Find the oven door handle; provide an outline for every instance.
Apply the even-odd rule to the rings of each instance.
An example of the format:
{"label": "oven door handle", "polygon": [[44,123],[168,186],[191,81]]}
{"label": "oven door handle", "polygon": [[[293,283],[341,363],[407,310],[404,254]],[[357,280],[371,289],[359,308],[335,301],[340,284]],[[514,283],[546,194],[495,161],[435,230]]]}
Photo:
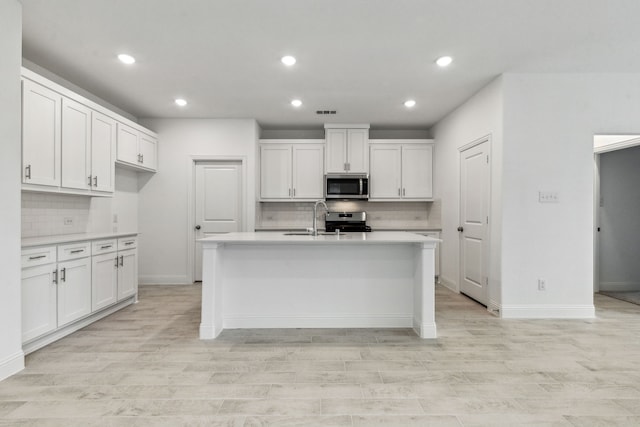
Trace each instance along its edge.
{"label": "oven door handle", "polygon": [[360,178],[359,181],[359,195],[363,196],[363,178]]}

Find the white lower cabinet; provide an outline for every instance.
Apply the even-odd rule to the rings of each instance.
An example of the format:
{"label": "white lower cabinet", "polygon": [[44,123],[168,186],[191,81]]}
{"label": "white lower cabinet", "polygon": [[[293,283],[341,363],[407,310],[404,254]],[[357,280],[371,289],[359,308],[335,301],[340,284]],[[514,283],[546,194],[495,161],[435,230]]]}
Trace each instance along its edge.
{"label": "white lower cabinet", "polygon": [[136,249],[129,249],[118,253],[119,264],[118,271],[118,286],[117,297],[118,301],[134,295],[137,293],[137,283],[138,279],[137,262],[137,256]]}
{"label": "white lower cabinet", "polygon": [[22,270],[22,281],[21,285],[22,303],[22,341],[25,342],[53,331],[57,328],[57,307],[56,303],[57,299],[56,278],[57,272],[55,264],[48,264],[35,267],[26,268]]}
{"label": "white lower cabinet", "polygon": [[118,259],[115,251],[112,253],[103,254],[92,257],[92,294],[91,311],[94,312],[111,305],[117,302],[117,297]]}
{"label": "white lower cabinet", "polygon": [[93,256],[92,303],[92,311],[96,311],[137,294],[138,275],[137,258],[137,237],[132,237],[94,242],[93,247],[94,254],[99,253]]}
{"label": "white lower cabinet", "polygon": [[26,353],[33,351],[96,320],[113,311],[124,307],[132,297],[137,295],[138,282],[137,251],[137,238],[133,236],[124,238],[95,241],[85,241],[22,249],[22,279],[21,283],[22,303],[22,342]]}
{"label": "white lower cabinet", "polygon": [[58,264],[58,282],[57,295],[58,327],[63,326],[87,315],[91,313],[91,259],[88,257],[80,259],[65,261]]}

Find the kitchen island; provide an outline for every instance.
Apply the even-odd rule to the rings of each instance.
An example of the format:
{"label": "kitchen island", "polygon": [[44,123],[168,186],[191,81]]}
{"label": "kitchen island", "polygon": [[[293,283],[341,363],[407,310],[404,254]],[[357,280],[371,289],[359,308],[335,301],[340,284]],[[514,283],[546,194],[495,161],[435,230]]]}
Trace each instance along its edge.
{"label": "kitchen island", "polygon": [[436,338],[436,328],[434,314],[434,267],[437,239],[407,232],[385,232],[326,234],[315,235],[271,232],[267,233],[232,233],[215,235],[199,240],[203,247],[202,309],[200,331],[200,339],[214,339],[226,328],[339,328],[412,327],[421,338]]}

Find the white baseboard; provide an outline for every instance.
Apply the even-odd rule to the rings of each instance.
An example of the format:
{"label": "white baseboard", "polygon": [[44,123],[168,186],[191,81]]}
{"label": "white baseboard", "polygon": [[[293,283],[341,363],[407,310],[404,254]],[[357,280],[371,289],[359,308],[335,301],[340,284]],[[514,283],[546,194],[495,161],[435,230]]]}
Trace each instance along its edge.
{"label": "white baseboard", "polygon": [[19,372],[24,369],[24,356],[25,356],[23,351],[19,351],[11,355],[0,361],[0,381],[1,381]]}
{"label": "white baseboard", "polygon": [[536,305],[507,305],[503,304],[500,308],[500,313],[502,318],[517,319],[574,319],[595,318],[595,307],[592,305],[554,305],[550,304]]}
{"label": "white baseboard", "polygon": [[601,282],[600,284],[599,291],[613,291],[611,292],[620,291],[640,291],[640,283],[636,282]]}
{"label": "white baseboard", "polygon": [[225,316],[223,321],[225,329],[244,328],[383,328],[387,327],[392,328],[413,328],[413,316],[400,314],[382,315],[352,315],[346,314],[335,316],[337,315],[326,315],[296,316],[259,315],[257,316]]}
{"label": "white baseboard", "polygon": [[194,284],[188,281],[188,277],[185,275],[174,275],[176,276],[168,275],[139,275],[139,284],[143,284],[164,285],[177,285]]}
{"label": "white baseboard", "polygon": [[455,281],[440,275],[439,280],[439,284],[447,288],[456,293],[460,293],[459,292],[458,284]]}
{"label": "white baseboard", "polygon": [[413,323],[413,329],[417,335],[424,339],[433,339],[437,338],[437,330],[435,322],[427,323],[423,323],[418,319],[414,318]]}
{"label": "white baseboard", "polygon": [[24,354],[29,354],[64,337],[97,321],[123,308],[136,302],[136,297],[133,296],[95,313],[89,315],[74,322],[64,326],[50,333],[32,340],[23,344],[23,350]]}

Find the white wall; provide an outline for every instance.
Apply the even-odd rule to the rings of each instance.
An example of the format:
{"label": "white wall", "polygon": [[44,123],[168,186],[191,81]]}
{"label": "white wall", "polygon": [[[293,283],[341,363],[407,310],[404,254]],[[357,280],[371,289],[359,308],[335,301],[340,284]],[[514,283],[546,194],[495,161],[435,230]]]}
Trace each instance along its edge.
{"label": "white wall", "polygon": [[0,184],[0,237],[0,296],[0,360],[0,381],[24,368],[24,357],[21,347],[20,239],[21,221],[21,194],[20,190],[21,164],[21,96],[20,83],[22,15],[21,3],[16,0],[5,0],[0,3],[0,54],[2,58],[0,62]]}
{"label": "white wall", "polygon": [[600,290],[620,291],[631,290],[640,291],[640,264],[638,260],[640,249],[640,146],[610,152],[600,155],[600,223],[601,230],[599,234],[600,242],[599,254],[600,260]]}
{"label": "white wall", "polygon": [[[118,167],[116,167],[115,184],[115,190],[112,198],[94,197],[90,199],[90,211],[88,232],[138,232],[138,176],[143,178],[148,174],[145,172],[138,173],[134,171]],[[114,222],[114,215],[117,215],[117,222]]]}
{"label": "white wall", "polygon": [[188,283],[189,272],[188,259],[188,246],[192,231],[188,229],[188,200],[190,156],[242,156],[247,159],[246,230],[253,230],[255,223],[256,156],[259,129],[254,119],[235,120],[219,119],[147,119],[140,122],[159,134],[158,163],[158,173],[140,178],[139,208],[140,254],[139,271],[141,283],[173,284]]}
{"label": "white wall", "polygon": [[441,280],[446,286],[459,291],[459,236],[457,230],[459,223],[460,179],[459,148],[488,135],[491,135],[491,181],[489,273],[489,298],[492,306],[498,306],[500,301],[501,209],[501,191],[503,108],[503,86],[502,79],[498,78],[484,88],[464,104],[438,123],[432,130],[436,144],[435,150],[434,173],[435,199],[441,199],[442,242],[441,247]]}
{"label": "white wall", "polygon": [[[640,74],[508,74],[503,76],[504,88],[504,145],[502,241],[502,315],[508,317],[587,317],[593,314],[593,134],[634,134],[640,131]],[[555,204],[538,204],[538,193],[541,189],[559,192],[560,202]],[[537,278],[546,278],[547,291],[537,291]]]}

